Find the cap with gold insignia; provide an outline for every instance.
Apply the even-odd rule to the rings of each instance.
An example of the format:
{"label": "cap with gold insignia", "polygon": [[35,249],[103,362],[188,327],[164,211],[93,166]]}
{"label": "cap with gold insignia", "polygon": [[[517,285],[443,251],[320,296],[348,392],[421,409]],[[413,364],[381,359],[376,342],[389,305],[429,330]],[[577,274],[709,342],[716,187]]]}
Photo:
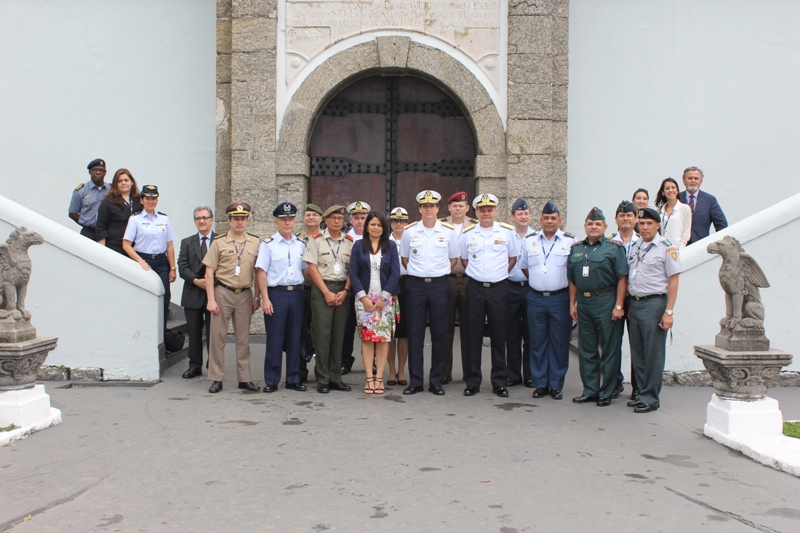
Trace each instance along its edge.
{"label": "cap with gold insignia", "polygon": [[636,205],[631,202],[627,200],[623,200],[617,207],[616,214],[623,213],[636,213]]}
{"label": "cap with gold insignia", "polygon": [[333,214],[340,214],[345,215],[346,211],[345,207],[340,205],[334,205],[332,206],[331,206],[324,212],[323,217],[327,218]]}
{"label": "cap with gold insignia", "polygon": [[92,168],[97,167],[101,167],[104,169],[106,168],[106,164],[104,160],[100,158],[98,158],[93,160],[87,165],[87,169],[91,170]]}
{"label": "cap with gold insignia", "polygon": [[228,205],[225,211],[228,217],[240,216],[244,216],[249,217],[251,213],[251,206],[244,202],[235,202]]}
{"label": "cap with gold insignia", "polygon": [[416,197],[416,201],[420,204],[437,204],[441,201],[441,196],[438,192],[430,190],[425,190],[418,193]]}
{"label": "cap with gold insignia", "polygon": [[460,191],[455,193],[448,199],[448,204],[458,201],[468,202],[468,197],[466,192]]}
{"label": "cap with gold insignia", "polygon": [[309,211],[317,213],[322,216],[323,212],[320,207],[315,204],[311,203],[307,203],[309,204],[306,204],[304,212],[309,212]]}
{"label": "cap with gold insignia", "polygon": [[644,207],[646,208],[639,209],[637,214],[639,219],[651,219],[659,223],[662,221],[659,214],[655,209],[648,207]]}
{"label": "cap with gold insignia", "polygon": [[408,220],[408,212],[404,208],[400,207],[396,207],[391,210],[390,215],[390,220]]}
{"label": "cap with gold insignia", "polygon": [[518,210],[527,210],[531,208],[529,206],[525,199],[519,198],[513,203],[513,204],[511,208],[511,213],[513,213]]}
{"label": "cap with gold insignia", "polygon": [[593,207],[587,215],[586,220],[599,221],[605,221],[606,219],[601,209],[597,207]]}
{"label": "cap with gold insignia", "polygon": [[557,214],[561,214],[558,208],[552,201],[548,200],[543,207],[541,215]]}
{"label": "cap with gold insignia", "polygon": [[352,215],[358,213],[367,213],[371,210],[371,206],[365,202],[357,201],[350,204],[347,208],[347,212]]}
{"label": "cap with gold insignia", "polygon": [[498,199],[495,195],[487,193],[475,198],[472,203],[473,208],[478,209],[476,208],[488,206],[493,207],[497,207],[498,203]]}
{"label": "cap with gold insignia", "polygon": [[296,216],[297,212],[297,207],[289,202],[282,202],[274,209],[272,215],[276,218],[292,218]]}
{"label": "cap with gold insignia", "polygon": [[141,190],[141,196],[146,197],[152,197],[156,198],[160,196],[159,195],[158,187],[154,185],[144,185]]}

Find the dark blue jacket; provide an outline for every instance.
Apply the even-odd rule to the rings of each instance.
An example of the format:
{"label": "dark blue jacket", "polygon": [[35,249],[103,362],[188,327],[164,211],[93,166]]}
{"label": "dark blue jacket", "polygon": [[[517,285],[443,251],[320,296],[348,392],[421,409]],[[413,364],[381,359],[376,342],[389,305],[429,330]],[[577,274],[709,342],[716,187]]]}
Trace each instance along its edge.
{"label": "dark blue jacket", "polygon": [[[350,269],[349,267],[352,295],[356,294],[362,290],[369,293],[370,277],[370,257],[368,241],[368,236],[363,239],[355,242],[351,252]],[[397,247],[394,243],[390,242],[389,250],[382,253],[380,269],[380,278],[381,290],[394,295],[399,294],[400,265]]]}
{"label": "dark blue jacket", "polygon": [[[710,232],[710,227],[713,223],[715,231],[720,231],[728,226],[726,218],[715,196],[700,190],[694,195],[696,196],[695,207],[692,216],[692,227],[690,243],[694,243],[708,236]],[[685,190],[679,194],[679,200],[688,206],[688,194]]]}

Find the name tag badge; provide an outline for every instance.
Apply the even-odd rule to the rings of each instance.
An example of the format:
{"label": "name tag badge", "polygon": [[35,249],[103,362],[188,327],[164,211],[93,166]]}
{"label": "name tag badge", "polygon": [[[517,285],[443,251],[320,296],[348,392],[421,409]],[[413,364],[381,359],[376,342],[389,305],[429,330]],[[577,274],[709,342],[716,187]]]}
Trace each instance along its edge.
{"label": "name tag badge", "polygon": [[287,275],[290,277],[294,276],[294,271],[293,266],[290,266],[287,270]]}
{"label": "name tag badge", "polygon": [[582,276],[585,277],[589,277],[589,267],[588,265],[584,265],[582,271]]}
{"label": "name tag badge", "polygon": [[547,264],[543,264],[541,269],[541,273],[542,275],[546,275],[547,273]]}
{"label": "name tag badge", "polygon": [[637,268],[635,268],[631,270],[629,274],[629,278],[632,279],[636,276],[637,270]]}
{"label": "name tag badge", "polygon": [[235,276],[240,276],[241,270],[240,266],[238,264],[235,268]]}
{"label": "name tag badge", "polygon": [[334,274],[338,275],[341,274],[341,268],[339,264],[337,263],[336,263],[333,270]]}

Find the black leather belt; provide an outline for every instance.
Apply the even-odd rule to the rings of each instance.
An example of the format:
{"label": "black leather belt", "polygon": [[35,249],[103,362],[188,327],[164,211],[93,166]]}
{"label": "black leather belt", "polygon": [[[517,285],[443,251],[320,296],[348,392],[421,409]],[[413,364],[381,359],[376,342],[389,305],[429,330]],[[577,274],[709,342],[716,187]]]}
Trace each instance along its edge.
{"label": "black leather belt", "polygon": [[629,294],[630,297],[637,301],[650,299],[653,298],[663,298],[667,296],[666,294],[655,294],[644,296],[637,296],[631,295]]}
{"label": "black leather belt", "polygon": [[592,297],[611,291],[616,289],[616,287],[608,287],[595,292],[579,292],[578,294],[584,297]]}
{"label": "black leather belt", "polygon": [[409,275],[409,278],[418,281],[429,283],[437,281],[445,280],[448,276],[428,277],[423,277],[413,276]]}
{"label": "black leather belt", "polygon": [[166,253],[154,254],[148,254],[137,252],[137,253],[142,259],[147,260],[147,259],[154,260],[164,258],[166,258]]}
{"label": "black leather belt", "polygon": [[469,278],[470,281],[479,285],[485,288],[489,288],[495,286],[505,283],[507,280],[505,279],[498,282],[483,282],[476,280],[472,278]]}
{"label": "black leather belt", "polygon": [[230,287],[222,283],[217,280],[215,280],[215,285],[221,286],[222,287],[236,294],[239,294],[245,291],[250,289],[250,287],[238,288],[236,288]]}
{"label": "black leather belt", "polygon": [[284,286],[274,286],[268,287],[268,290],[292,291],[293,291],[302,289],[302,284],[296,284],[298,285]]}
{"label": "black leather belt", "polygon": [[564,292],[568,290],[568,288],[557,289],[559,290],[549,291],[540,291],[533,289],[531,289],[531,291],[539,295],[547,297],[556,295]]}
{"label": "black leather belt", "polygon": [[452,273],[448,275],[451,277],[453,277],[457,279],[460,279],[466,276],[466,274],[454,274]]}
{"label": "black leather belt", "polygon": [[507,280],[511,285],[524,287],[525,286],[529,284],[525,281],[515,281],[508,279],[510,280]]}

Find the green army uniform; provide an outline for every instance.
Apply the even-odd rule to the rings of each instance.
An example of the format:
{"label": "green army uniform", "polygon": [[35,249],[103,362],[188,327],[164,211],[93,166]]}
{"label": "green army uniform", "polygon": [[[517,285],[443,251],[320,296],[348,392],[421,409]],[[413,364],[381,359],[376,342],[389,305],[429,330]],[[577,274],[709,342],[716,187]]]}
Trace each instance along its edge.
{"label": "green army uniform", "polygon": [[[617,384],[619,364],[621,353],[621,330],[624,326],[624,319],[612,320],[612,312],[615,306],[619,277],[628,275],[628,268],[624,247],[601,236],[592,246],[587,239],[576,243],[572,248],[568,262],[568,279],[576,286],[578,293],[577,300],[579,339],[579,363],[580,373],[584,386],[584,395],[588,397],[611,399]],[[584,269],[588,265],[588,272],[584,276]],[[602,356],[598,348],[602,348]],[[601,373],[603,377],[601,386]]]}

